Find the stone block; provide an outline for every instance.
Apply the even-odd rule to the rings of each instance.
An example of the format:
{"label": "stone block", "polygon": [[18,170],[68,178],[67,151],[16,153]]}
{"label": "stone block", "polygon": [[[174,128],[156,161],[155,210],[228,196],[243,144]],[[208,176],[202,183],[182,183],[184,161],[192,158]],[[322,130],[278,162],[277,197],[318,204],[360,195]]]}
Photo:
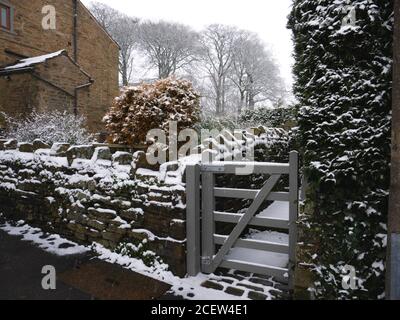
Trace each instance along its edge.
{"label": "stone block", "polygon": [[77,159],[88,159],[88,160],[92,159],[94,152],[94,147],[91,145],[84,145],[80,146],[73,146],[68,149],[66,153],[69,165],[71,165],[74,160]]}
{"label": "stone block", "polygon": [[117,215],[116,211],[108,209],[96,208],[89,208],[88,211],[89,215],[93,217],[98,219],[103,222],[103,221],[107,221],[108,222],[116,218],[117,216]]}
{"label": "stone block", "polygon": [[110,161],[112,156],[110,149],[111,148],[105,147],[97,147],[96,149],[95,147],[94,153],[92,157],[92,161],[97,162],[95,161],[102,160]]}
{"label": "stone block", "polygon": [[8,140],[8,141],[4,143],[4,149],[7,150],[14,150],[18,149],[18,141],[14,139],[12,139]]}
{"label": "stone block", "polygon": [[141,242],[144,240],[148,240],[149,238],[148,234],[146,232],[131,230],[129,231],[127,231],[127,237],[135,240]]}
{"label": "stone block", "polygon": [[54,143],[52,147],[51,148],[51,152],[53,155],[62,157],[66,155],[66,153],[70,147],[70,144],[66,143]]}
{"label": "stone block", "polygon": [[104,240],[106,240],[110,241],[114,243],[118,243],[122,240],[123,236],[123,235],[120,234],[107,231],[103,232],[102,231],[101,235]]}
{"label": "stone block", "polygon": [[124,210],[120,211],[119,216],[123,219],[127,221],[128,223],[132,224],[136,227],[138,227],[142,226],[144,221],[144,217],[142,211],[139,211],[142,209],[127,209],[129,210]]}
{"label": "stone block", "polygon": [[212,289],[220,291],[224,290],[224,286],[218,283],[209,280],[202,283],[201,286],[208,289]]}
{"label": "stone block", "polygon": [[248,294],[248,298],[252,300],[267,300],[268,297],[264,294],[260,293],[261,292],[250,291]]}
{"label": "stone block", "polygon": [[104,231],[106,228],[106,224],[105,224],[102,222],[95,220],[89,219],[86,223],[86,225],[98,231]]}
{"label": "stone block", "polygon": [[131,153],[125,152],[116,152],[116,153],[112,155],[112,159],[113,163],[121,165],[131,165],[133,160],[133,156]]}
{"label": "stone block", "polygon": [[125,210],[129,210],[132,206],[132,202],[120,199],[114,199],[116,200],[111,200],[111,204],[115,207],[119,209]]}
{"label": "stone block", "polygon": [[20,143],[19,146],[19,151],[25,153],[32,153],[34,152],[34,148],[32,143]]}
{"label": "stone block", "polygon": [[112,224],[107,227],[107,231],[109,231],[113,233],[119,234],[119,235],[123,236],[127,235],[128,231],[128,229],[120,228],[120,226],[114,225],[113,226]]}
{"label": "stone block", "polygon": [[236,288],[232,287],[228,287],[225,291],[226,293],[231,295],[240,297],[243,296],[244,292],[243,290]]}
{"label": "stone block", "polygon": [[1,151],[5,150],[4,145],[7,141],[8,143],[8,139],[0,139],[0,151]]}
{"label": "stone block", "polygon": [[255,284],[260,284],[260,285],[273,287],[273,283],[270,281],[265,279],[257,278],[250,278],[249,281]]}
{"label": "stone block", "polygon": [[141,169],[157,170],[158,172],[160,165],[153,165],[149,164],[147,160],[147,156],[145,152],[143,151],[138,151],[133,155],[133,159],[134,165],[136,169]]}
{"label": "stone block", "polygon": [[243,284],[238,284],[239,287],[241,287],[251,290],[261,292],[265,291],[262,289],[264,288],[249,285]]}
{"label": "stone block", "polygon": [[92,229],[87,229],[85,233],[89,239],[97,239],[101,237],[101,233],[99,231]]}
{"label": "stone block", "polygon": [[178,240],[182,240],[186,239],[186,221],[177,220],[173,220],[170,222],[169,235],[169,236],[173,238]]}
{"label": "stone block", "polygon": [[41,149],[50,149],[50,145],[49,145],[41,140],[39,139],[37,139],[33,141],[33,147],[34,151]]}

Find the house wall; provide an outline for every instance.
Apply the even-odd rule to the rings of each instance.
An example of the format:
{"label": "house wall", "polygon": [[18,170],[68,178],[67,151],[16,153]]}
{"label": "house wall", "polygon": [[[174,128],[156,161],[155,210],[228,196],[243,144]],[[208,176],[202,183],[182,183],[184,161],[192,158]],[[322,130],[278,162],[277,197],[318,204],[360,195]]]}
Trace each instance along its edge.
{"label": "house wall", "polygon": [[[60,1],[56,0],[23,0],[0,0],[1,1],[14,7],[14,32],[0,30],[0,66],[15,62],[19,58],[11,54],[7,54],[5,50],[9,50],[24,56],[32,57],[58,51],[65,48],[72,58],[74,53],[73,29],[73,0]],[[119,47],[99,25],[86,8],[78,0],[78,22],[77,63],[96,81],[90,89],[90,96],[89,103],[81,104],[81,112],[88,117],[88,126],[93,131],[103,131],[101,120],[104,115],[119,92],[118,87],[119,77],[118,73],[119,55]],[[44,5],[53,5],[56,9],[56,30],[43,30],[42,25],[42,9]],[[13,106],[24,111],[24,105]]]}
{"label": "house wall", "polygon": [[[35,77],[32,73],[16,74],[11,75],[7,78],[0,78],[0,88],[2,89],[0,97],[0,109],[14,117],[18,117],[28,114],[34,109],[38,112],[44,112],[52,110],[74,112],[75,102],[74,96],[76,87],[89,82],[90,78],[79,70],[81,69],[66,56],[62,55],[46,62],[35,66],[34,74],[38,75],[41,79]],[[78,112],[84,110],[87,105],[91,103],[90,87],[82,89],[78,93]]]}
{"label": "house wall", "polygon": [[[59,57],[49,60],[45,63],[36,66],[35,73],[39,75],[56,86],[65,90],[68,94],[58,89],[43,81],[39,81],[35,106],[37,106],[38,111],[55,110],[66,110],[70,112],[74,112],[74,102],[75,88],[78,86],[89,83],[90,78],[80,71],[79,67],[72,62],[67,56],[59,56]],[[78,113],[82,113],[85,109],[86,106],[91,104],[91,87],[79,90],[78,103]]]}
{"label": "house wall", "polygon": [[[17,117],[24,113],[30,113],[33,109],[33,105],[35,102],[35,98],[37,91],[38,82],[33,78],[31,74],[14,74],[8,78],[4,78],[0,77],[0,110],[13,117]],[[14,107],[18,105],[18,108]]]}

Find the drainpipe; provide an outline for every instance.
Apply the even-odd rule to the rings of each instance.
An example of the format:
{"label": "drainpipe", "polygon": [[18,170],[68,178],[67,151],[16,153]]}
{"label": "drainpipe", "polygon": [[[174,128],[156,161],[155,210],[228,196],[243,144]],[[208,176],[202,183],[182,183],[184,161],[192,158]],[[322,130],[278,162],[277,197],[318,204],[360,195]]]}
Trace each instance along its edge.
{"label": "drainpipe", "polygon": [[74,61],[77,62],[78,60],[78,0],[73,0],[73,37],[74,57]]}
{"label": "drainpipe", "polygon": [[78,116],[78,94],[79,90],[86,88],[90,86],[94,83],[94,80],[91,79],[88,83],[84,84],[79,86],[74,89],[74,115],[77,116]]}

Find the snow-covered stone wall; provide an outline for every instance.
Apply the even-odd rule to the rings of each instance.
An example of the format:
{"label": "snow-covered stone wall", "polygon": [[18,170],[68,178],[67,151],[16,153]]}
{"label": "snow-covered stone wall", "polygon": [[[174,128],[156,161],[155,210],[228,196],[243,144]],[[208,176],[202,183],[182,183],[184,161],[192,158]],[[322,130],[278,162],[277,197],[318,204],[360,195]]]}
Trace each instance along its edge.
{"label": "snow-covered stone wall", "polygon": [[152,251],[170,266],[171,271],[178,275],[184,275],[186,271],[185,256],[186,232],[185,228],[186,212],[185,187],[180,183],[169,184],[160,181],[158,174],[147,169],[139,169],[132,154],[124,152],[117,152],[113,154],[107,146],[94,145],[84,146],[71,146],[64,144],[56,144],[49,148],[38,141],[31,144],[19,144],[15,141],[0,141],[0,213],[10,219],[23,220],[36,227],[40,227],[46,231],[59,234],[65,237],[83,244],[98,243],[113,249],[124,243],[144,244],[148,250]]}

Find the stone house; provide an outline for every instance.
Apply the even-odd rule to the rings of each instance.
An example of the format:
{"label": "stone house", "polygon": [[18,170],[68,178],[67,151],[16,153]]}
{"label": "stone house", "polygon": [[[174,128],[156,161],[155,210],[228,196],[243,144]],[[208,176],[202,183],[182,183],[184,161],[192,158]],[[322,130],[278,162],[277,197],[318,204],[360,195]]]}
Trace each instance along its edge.
{"label": "stone house", "polygon": [[113,100],[119,93],[119,46],[102,27],[84,5],[78,0],[0,0],[0,110],[12,116],[26,116],[34,109],[40,112],[56,109],[87,116],[89,129],[94,132],[104,131],[101,121]]}

